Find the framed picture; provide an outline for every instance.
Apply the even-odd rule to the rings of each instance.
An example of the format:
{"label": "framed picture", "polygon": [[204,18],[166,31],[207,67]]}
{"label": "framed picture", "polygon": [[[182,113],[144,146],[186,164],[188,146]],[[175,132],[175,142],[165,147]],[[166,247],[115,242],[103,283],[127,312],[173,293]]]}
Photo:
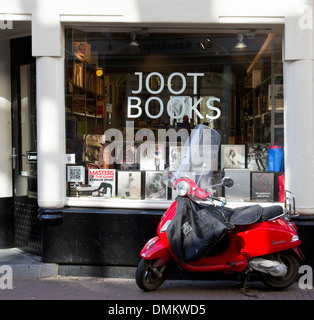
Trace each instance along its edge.
{"label": "framed picture", "polygon": [[145,198],[148,199],[155,199],[162,200],[160,199],[166,200],[167,198],[167,186],[162,180],[163,171],[146,171],[145,182]]}
{"label": "framed picture", "polygon": [[251,170],[252,171],[267,171],[267,167],[268,149],[269,145],[267,144],[248,144],[247,155],[247,168]]}
{"label": "framed picture", "polygon": [[118,197],[122,198],[123,199],[140,199],[141,197],[141,172],[139,171],[118,171],[118,177],[117,175],[118,181],[117,186],[118,188],[117,193]]}
{"label": "framed picture", "polygon": [[245,145],[221,145],[221,169],[225,168],[238,169],[244,169],[245,167]]}

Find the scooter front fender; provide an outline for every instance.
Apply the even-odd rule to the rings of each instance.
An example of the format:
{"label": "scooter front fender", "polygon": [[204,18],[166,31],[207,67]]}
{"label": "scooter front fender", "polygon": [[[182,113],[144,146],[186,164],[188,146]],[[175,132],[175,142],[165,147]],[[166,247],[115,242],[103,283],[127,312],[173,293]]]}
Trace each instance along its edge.
{"label": "scooter front fender", "polygon": [[160,240],[159,236],[156,236],[148,241],[143,248],[140,253],[140,256],[146,260],[150,260],[155,259],[162,258],[162,259],[164,263],[172,259],[172,257],[167,247]]}

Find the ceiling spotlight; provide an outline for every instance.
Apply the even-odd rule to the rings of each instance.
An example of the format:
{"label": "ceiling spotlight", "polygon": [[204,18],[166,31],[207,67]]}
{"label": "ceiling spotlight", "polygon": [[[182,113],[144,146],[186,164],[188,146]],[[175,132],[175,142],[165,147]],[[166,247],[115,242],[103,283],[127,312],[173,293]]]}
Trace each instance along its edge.
{"label": "ceiling spotlight", "polygon": [[136,39],[136,34],[133,30],[133,32],[131,32],[131,42],[130,40],[129,46],[133,47],[132,46],[138,47],[139,45],[139,44]]}
{"label": "ceiling spotlight", "polygon": [[236,45],[235,44],[235,48],[240,49],[245,48],[248,46],[243,42],[243,38],[244,38],[242,33],[239,33],[238,36],[238,41]]}

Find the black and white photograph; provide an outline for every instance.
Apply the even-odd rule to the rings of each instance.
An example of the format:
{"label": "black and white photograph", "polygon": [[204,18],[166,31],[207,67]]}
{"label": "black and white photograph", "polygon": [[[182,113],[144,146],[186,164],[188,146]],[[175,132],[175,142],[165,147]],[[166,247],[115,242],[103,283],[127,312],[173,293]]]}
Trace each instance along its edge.
{"label": "black and white photograph", "polygon": [[247,168],[252,170],[253,171],[267,171],[267,167],[268,149],[269,144],[248,144],[247,155]]}
{"label": "black and white photograph", "polygon": [[117,187],[118,185],[117,195],[122,199],[140,199],[141,197],[141,172],[139,171],[118,171],[118,182]]}
{"label": "black and white photograph", "polygon": [[221,145],[221,169],[225,168],[236,169],[244,169],[245,167],[245,146],[243,145]]}
{"label": "black and white photograph", "polygon": [[162,179],[163,172],[153,171],[146,171],[145,195],[146,200],[147,199],[156,199],[160,200],[161,199],[166,200],[167,198],[167,186]]}
{"label": "black and white photograph", "polygon": [[164,170],[165,164],[165,146],[162,144],[148,144],[144,143],[140,145],[140,170],[156,170],[154,171]]}

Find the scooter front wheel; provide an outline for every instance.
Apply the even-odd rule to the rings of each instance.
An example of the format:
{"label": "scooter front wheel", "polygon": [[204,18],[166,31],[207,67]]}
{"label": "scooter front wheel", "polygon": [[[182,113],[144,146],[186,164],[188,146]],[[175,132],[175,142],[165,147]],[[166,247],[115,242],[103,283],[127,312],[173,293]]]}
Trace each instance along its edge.
{"label": "scooter front wheel", "polygon": [[136,277],[136,282],[139,288],[145,291],[151,291],[156,289],[161,286],[161,284],[165,281],[166,277],[165,274],[166,268],[166,264],[163,265],[159,267],[154,267],[156,260],[148,260],[142,259],[139,263],[136,272],[135,279]]}

